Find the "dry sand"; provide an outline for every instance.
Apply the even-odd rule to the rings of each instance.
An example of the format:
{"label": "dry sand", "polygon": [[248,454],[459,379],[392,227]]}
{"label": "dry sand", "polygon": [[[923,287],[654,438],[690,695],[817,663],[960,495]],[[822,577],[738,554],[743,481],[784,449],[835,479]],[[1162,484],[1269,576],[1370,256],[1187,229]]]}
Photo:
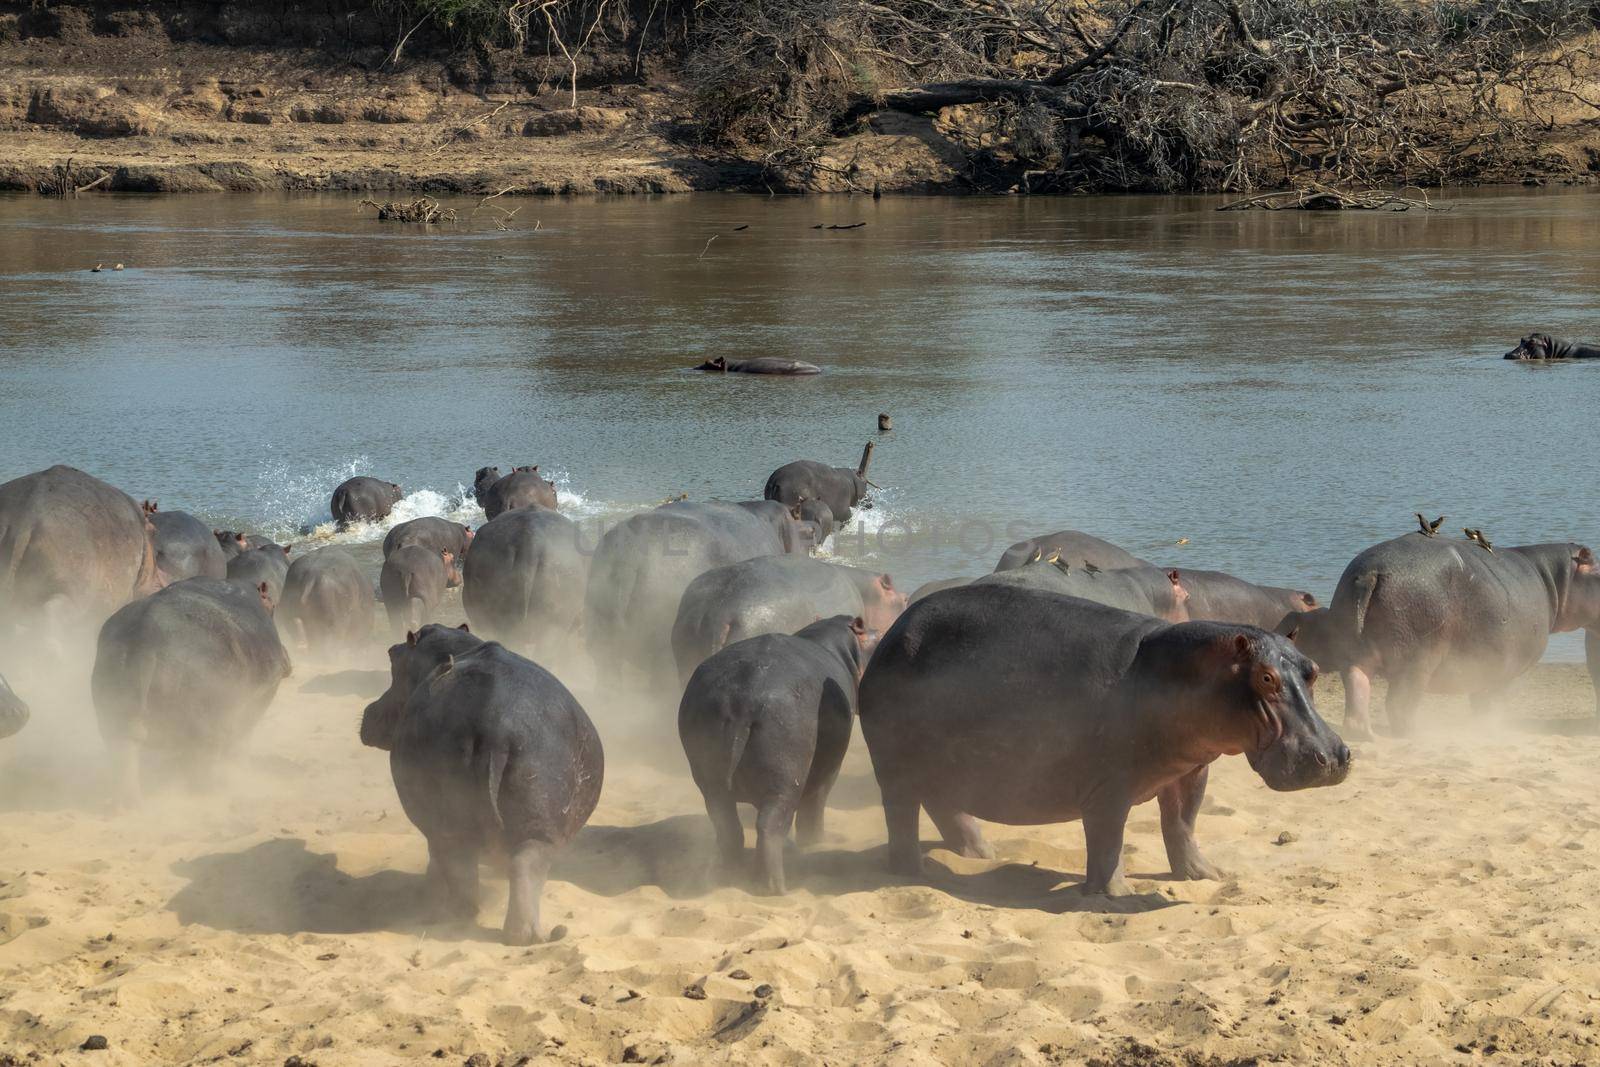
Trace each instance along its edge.
{"label": "dry sand", "polygon": [[[76,686],[58,687],[23,733],[0,745],[0,1063],[297,1063],[344,1064],[550,1062],[1319,1064],[1600,1062],[1595,1026],[1600,1010],[1600,808],[1595,801],[1600,740],[1577,729],[1594,705],[1581,667],[1541,667],[1518,689],[1518,712],[1501,726],[1472,722],[1458,701],[1430,700],[1424,738],[1361,744],[1349,782],[1335,789],[1275,795],[1236,757],[1216,766],[1199,835],[1226,881],[1170,882],[1153,803],[1134,812],[1127,863],[1137,895],[1113,904],[1079,894],[1084,858],[1080,827],[991,828],[1002,860],[976,863],[933,848],[926,885],[886,875],[877,792],[859,736],[834,795],[825,847],[790,857],[790,896],[774,899],[708,883],[712,836],[663,709],[651,742],[628,741],[619,714],[593,709],[610,748],[604,797],[590,824],[557,867],[545,897],[545,921],[569,926],[565,940],[521,950],[497,944],[506,882],[489,863],[478,929],[425,928],[414,919],[426,850],[393,796],[385,755],[357,743],[356,720],[380,676],[297,672],[251,743],[249,757],[208,797],[172,791],[136,813],[110,814],[89,705]],[[1321,701],[1335,720],[1341,697],[1334,680],[1318,684]],[[89,1034],[105,1035],[108,1051],[77,1052]]]}

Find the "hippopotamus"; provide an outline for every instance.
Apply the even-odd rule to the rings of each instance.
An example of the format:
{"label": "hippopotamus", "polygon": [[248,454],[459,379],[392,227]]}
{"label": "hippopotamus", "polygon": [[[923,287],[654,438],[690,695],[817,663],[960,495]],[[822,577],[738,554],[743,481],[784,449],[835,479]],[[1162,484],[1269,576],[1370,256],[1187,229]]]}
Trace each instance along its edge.
{"label": "hippopotamus", "polygon": [[1558,339],[1543,333],[1532,333],[1522,338],[1518,345],[1504,355],[1503,359],[1523,361],[1567,360],[1600,358],[1600,347]]}
{"label": "hippopotamus", "polygon": [[1412,533],[1368,548],[1352,560],[1339,580],[1326,622],[1335,642],[1345,651],[1346,734],[1370,738],[1370,684],[1375,675],[1388,678],[1387,708],[1392,730],[1408,733],[1422,693],[1467,693],[1475,710],[1493,708],[1509,684],[1542,657],[1551,632],[1600,628],[1600,566],[1590,548],[1572,542],[1486,549],[1478,542]]}
{"label": "hippopotamus", "polygon": [[1021,541],[1009,547],[1002,555],[995,568],[996,572],[1013,569],[1054,556],[1066,561],[1073,568],[1085,567],[1090,564],[1103,570],[1115,570],[1154,566],[1148,562],[1107,541],[1076,530],[1064,530]]}
{"label": "hippopotamus", "polygon": [[584,612],[586,634],[591,655],[604,672],[613,674],[625,665],[655,680],[676,676],[669,638],[682,593],[694,578],[713,568],[764,555],[807,552],[807,539],[797,517],[798,511],[762,502],[736,503],[676,501],[631,517],[604,533],[591,560]]}
{"label": "hippopotamus", "polygon": [[1188,619],[1245,623],[1273,631],[1289,613],[1314,611],[1318,606],[1316,598],[1311,593],[1287,588],[1257,585],[1223,572],[1185,568],[1180,571],[1182,584],[1188,594],[1186,604]]}
{"label": "hippopotamus", "polygon": [[[452,915],[472,920],[478,911],[478,859],[482,849],[498,845],[509,859],[510,895],[503,940],[514,946],[541,941],[540,898],[552,860],[587,821],[599,799],[604,771],[603,747],[594,726],[574,696],[547,670],[493,642],[486,643],[464,630],[430,625],[390,649],[391,686],[363,712],[359,737],[364,744],[388,751],[395,789],[405,813],[428,841],[428,876],[434,892]],[[549,933],[553,940],[565,932],[559,927]]]}
{"label": "hippopotamus", "polygon": [[107,617],[130,600],[158,590],[166,581],[156,561],[153,528],[138,503],[126,494],[80,470],[60,465],[0,484],[0,622],[30,629],[42,623],[45,632],[59,644],[70,629],[98,627]]}
{"label": "hippopotamus", "polygon": [[240,553],[228,561],[226,572],[227,579],[254,589],[266,584],[270,601],[277,605],[283,598],[283,590],[289,569],[288,548],[271,544]]}
{"label": "hippopotamus", "polygon": [[1352,663],[1352,650],[1337,624],[1337,620],[1328,607],[1320,606],[1306,610],[1288,612],[1273,628],[1276,633],[1286,636],[1324,671],[1345,671]]}
{"label": "hippopotamus", "polygon": [[463,559],[474,535],[469,526],[438,517],[428,516],[401,523],[393,527],[385,537],[382,548],[383,555],[387,557],[397,549],[407,545],[419,545],[440,553],[448,551],[459,561]]}
{"label": "hippopotamus", "polygon": [[778,357],[759,357],[743,360],[730,360],[720,356],[706,360],[692,369],[710,372],[732,372],[754,374],[789,376],[803,376],[821,374],[821,368],[809,362]]}
{"label": "hippopotamus", "polygon": [[501,478],[498,466],[486,466],[478,469],[474,476],[473,485],[473,497],[480,507],[484,505],[487,492],[490,487]]}
{"label": "hippopotamus", "polygon": [[1089,600],[1109,606],[1156,617],[1172,623],[1190,620],[1188,608],[1189,591],[1179,570],[1164,571],[1148,566],[1116,570],[1091,571],[1066,565],[1061,559],[1055,562],[1037,561],[1018,568],[995,572],[975,580],[972,585],[998,585],[1044,589]]}
{"label": "hippopotamus", "polygon": [[908,604],[915,603],[934,593],[945,589],[961,587],[972,583],[976,579],[969,577],[956,577],[929,581],[918,587],[911,593],[908,599]]}
{"label": "hippopotamus", "polygon": [[1351,752],[1319,715],[1311,696],[1317,668],[1285,638],[1247,625],[1195,622],[1175,624],[1049,591],[1018,586],[975,584],[934,594],[908,608],[875,651],[860,685],[860,722],[883,799],[892,870],[919,873],[918,808],[926,808],[950,848],[965,856],[993,858],[975,819],[1021,826],[1082,819],[1087,846],[1086,893],[1122,895],[1130,892],[1122,873],[1123,832],[1131,807],[1157,797],[1164,842],[1173,874],[1182,879],[1219,877],[1197,848],[1194,831],[1212,761],[1240,752],[1270,788],[1282,791],[1337,784],[1347,776]]}
{"label": "hippopotamus", "polygon": [[793,634],[770,633],[731,643],[698,665],[690,677],[678,711],[678,730],[694,780],[703,796],[724,865],[732,870],[744,857],[744,831],[735,805],[740,801],[756,805],[757,850],[766,891],[778,895],[786,893],[782,848],[798,811],[798,841],[803,847],[820,841],[826,800],[841,767],[852,733],[859,677],[865,661],[866,628],[861,618],[842,615],[814,622]]}
{"label": "hippopotamus", "polygon": [[503,513],[480,528],[463,566],[463,600],[467,618],[478,634],[499,641],[542,662],[549,662],[579,629],[589,572],[589,559],[580,543],[578,525],[559,513],[541,508],[529,508]]}
{"label": "hippopotamus", "polygon": [[761,634],[794,632],[816,620],[834,616],[861,617],[867,629],[877,634],[886,630],[906,607],[906,595],[895,588],[889,575],[795,555],[757,557],[707,571],[690,582],[681,597],[670,640],[681,681],[685,682],[701,663],[722,648]]}
{"label": "hippopotamus", "polygon": [[330,546],[307,553],[292,562],[286,575],[282,599],[278,605],[278,622],[301,648],[325,652],[354,649],[365,645],[371,636],[374,611],[374,598],[371,586],[355,558],[343,548]]}
{"label": "hippopotamus", "polygon": [[223,553],[225,559],[230,560],[242,553],[265,547],[279,548],[287,552],[286,548],[263,536],[236,531],[218,530],[213,529],[212,533]]}
{"label": "hippopotamus", "polygon": [[155,501],[144,501],[141,505],[153,529],[153,543],[158,567],[170,582],[197,576],[226,578],[228,558],[208,526],[192,515],[181,511],[160,511]]}
{"label": "hippopotamus", "polygon": [[836,518],[829,505],[817,500],[807,499],[799,502],[799,521],[808,531],[807,535],[813,548],[821,547],[832,534],[837,524]]}
{"label": "hippopotamus", "polygon": [[867,494],[869,486],[864,475],[849,467],[833,467],[816,461],[798,460],[784,465],[773,472],[766,481],[763,492],[764,499],[779,501],[787,505],[800,505],[809,500],[821,501],[830,510],[833,521],[840,524],[850,522],[852,510]]}
{"label": "hippopotamus", "polygon": [[355,522],[370,522],[385,518],[404,495],[399,484],[363,476],[348,479],[334,490],[330,505],[332,516],[341,529]]}
{"label": "hippopotamus", "polygon": [[391,626],[398,635],[431,621],[448,588],[460,585],[454,554],[447,550],[441,552],[418,544],[409,544],[398,548],[386,556],[380,570],[379,586]]}
{"label": "hippopotamus", "polygon": [[29,708],[12,689],[3,676],[0,676],[0,739],[14,735],[26,725],[30,716]]}
{"label": "hippopotamus", "polygon": [[486,517],[491,520],[504,512],[520,508],[539,507],[555,510],[558,505],[557,495],[554,484],[539,475],[537,465],[518,467],[489,486],[483,494],[482,504]]}
{"label": "hippopotamus", "polygon": [[139,796],[135,749],[148,756],[172,756],[174,764],[203,780],[214,767],[215,757],[233,751],[255,727],[292,668],[261,592],[226,580],[198,577],[178,582],[118,610],[101,627],[90,685],[101,733],[116,762],[122,785],[130,799]]}

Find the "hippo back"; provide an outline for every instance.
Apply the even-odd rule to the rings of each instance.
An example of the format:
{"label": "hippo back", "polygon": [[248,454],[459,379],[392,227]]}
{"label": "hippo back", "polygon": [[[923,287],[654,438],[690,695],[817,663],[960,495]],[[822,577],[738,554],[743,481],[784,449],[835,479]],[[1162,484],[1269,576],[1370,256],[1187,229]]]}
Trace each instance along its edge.
{"label": "hippo back", "polygon": [[528,508],[503,513],[479,528],[463,565],[463,601],[468,620],[477,632],[543,659],[558,651],[579,627],[588,580],[589,560],[580,542],[581,531],[575,523],[556,512],[541,508]]}
{"label": "hippo back", "polygon": [[1103,570],[1115,570],[1154,566],[1148,562],[1105,540],[1076,530],[1064,530],[1021,541],[1009,547],[1002,555],[995,568],[996,573],[1021,567],[1038,558],[1046,559],[1057,553],[1071,568],[1080,568],[1090,563]]}
{"label": "hippo back", "polygon": [[1088,600],[1111,607],[1181,622],[1186,617],[1177,587],[1167,572],[1149,566],[1091,573],[1083,569],[1070,568],[1064,571],[1057,565],[1039,562],[1010,570],[1001,571],[976,579],[972,585],[998,585],[1041,589]]}
{"label": "hippo back", "polygon": [[148,516],[154,532],[154,544],[157,564],[163,574],[171,581],[197,576],[226,578],[228,558],[210,528],[192,515],[181,511],[155,511]]}

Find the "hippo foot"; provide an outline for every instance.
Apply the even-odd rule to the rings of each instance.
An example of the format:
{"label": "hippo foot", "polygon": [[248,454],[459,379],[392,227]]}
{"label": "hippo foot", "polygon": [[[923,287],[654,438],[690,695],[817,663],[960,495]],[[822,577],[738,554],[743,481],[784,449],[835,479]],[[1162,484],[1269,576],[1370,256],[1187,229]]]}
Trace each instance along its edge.
{"label": "hippo foot", "polygon": [[1109,878],[1102,886],[1086,881],[1081,888],[1084,895],[1089,896],[1123,897],[1133,895],[1133,891],[1120,872]]}
{"label": "hippo foot", "polygon": [[909,855],[891,855],[888,864],[890,872],[897,875],[918,878],[923,877],[924,871],[920,853]]}
{"label": "hippo foot", "polygon": [[1339,729],[1340,734],[1346,741],[1359,741],[1368,742],[1376,740],[1375,734],[1368,723],[1354,723],[1347,720]]}
{"label": "hippo foot", "polygon": [[1175,878],[1181,880],[1223,880],[1226,876],[1223,872],[1201,856],[1195,855],[1178,864],[1173,865],[1172,872]]}
{"label": "hippo foot", "polygon": [[541,937],[533,927],[507,928],[503,931],[502,942],[509,947],[526,947],[543,943],[553,943],[567,937],[568,929],[564,924],[552,927],[547,935]]}
{"label": "hippo foot", "polygon": [[993,860],[998,857],[993,845],[986,840],[980,839],[975,842],[969,841],[958,844],[946,844],[950,849],[962,857],[968,859]]}

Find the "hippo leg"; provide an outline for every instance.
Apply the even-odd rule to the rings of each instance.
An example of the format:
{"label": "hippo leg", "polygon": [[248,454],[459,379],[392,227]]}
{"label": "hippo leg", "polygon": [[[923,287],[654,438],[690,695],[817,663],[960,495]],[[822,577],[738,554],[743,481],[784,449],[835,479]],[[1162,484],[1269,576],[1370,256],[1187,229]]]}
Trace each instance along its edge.
{"label": "hippo leg", "polygon": [[1087,853],[1086,877],[1082,887],[1084,893],[1112,896],[1126,896],[1133,892],[1124,879],[1123,866],[1123,843],[1126,821],[1131,808],[1126,804],[1109,804],[1092,811],[1084,811],[1083,819]]}
{"label": "hippo leg", "polygon": [[1194,837],[1194,830],[1208,781],[1209,765],[1202,765],[1163,788],[1158,794],[1162,834],[1173,875],[1180,879],[1219,879],[1223,875],[1201,855]]}
{"label": "hippo leg", "polygon": [[994,848],[984,837],[976,820],[969,814],[940,807],[929,806],[927,810],[931,819],[939,830],[947,848],[966,858],[985,859],[995,859]]}
{"label": "hippo leg", "polygon": [[1342,735],[1351,740],[1373,740],[1373,735],[1371,727],[1370,711],[1372,678],[1370,670],[1353,664],[1343,672],[1345,695],[1345,715],[1341,730]]}
{"label": "hippo leg", "polygon": [[783,850],[794,819],[795,806],[791,798],[783,796],[768,796],[758,808],[756,821],[757,833],[757,850],[765,892],[771,895],[783,895],[787,893],[784,873]]}
{"label": "hippo leg", "polygon": [[1596,693],[1596,720],[1600,722],[1600,631],[1590,629],[1585,631],[1585,645],[1588,670]]}
{"label": "hippo leg", "polygon": [[141,803],[142,795],[140,779],[140,758],[138,749],[131,739],[122,738],[108,742],[113,782],[118,802],[135,808]]}
{"label": "hippo leg", "polygon": [[916,877],[922,873],[919,833],[921,804],[917,800],[893,796],[886,787],[883,791],[883,802],[888,839],[888,859],[891,872]]}
{"label": "hippo leg", "polygon": [[[523,946],[534,944],[542,939],[540,928],[540,905],[547,876],[558,847],[550,842],[528,841],[520,844],[512,851],[509,860],[510,893],[502,940],[508,945]],[[551,931],[551,940],[558,939],[564,931],[559,927]]]}
{"label": "hippo leg", "polygon": [[1385,708],[1392,733],[1396,736],[1410,736],[1414,730],[1416,714],[1424,687],[1424,679],[1413,673],[1390,676]]}
{"label": "hippo leg", "polygon": [[428,877],[435,901],[447,918],[469,920],[475,919],[478,907],[478,851],[470,845],[452,841],[429,840],[429,858]]}
{"label": "hippo leg", "polygon": [[826,800],[836,780],[849,745],[854,724],[852,717],[846,709],[838,715],[826,717],[821,721],[814,756],[798,812],[796,838],[801,848],[818,844],[822,838]]}
{"label": "hippo leg", "polygon": [[735,870],[744,859],[744,829],[737,810],[736,802],[732,794],[725,791],[717,792],[707,791],[705,795],[706,809],[716,835],[718,849],[722,864],[728,870]]}

